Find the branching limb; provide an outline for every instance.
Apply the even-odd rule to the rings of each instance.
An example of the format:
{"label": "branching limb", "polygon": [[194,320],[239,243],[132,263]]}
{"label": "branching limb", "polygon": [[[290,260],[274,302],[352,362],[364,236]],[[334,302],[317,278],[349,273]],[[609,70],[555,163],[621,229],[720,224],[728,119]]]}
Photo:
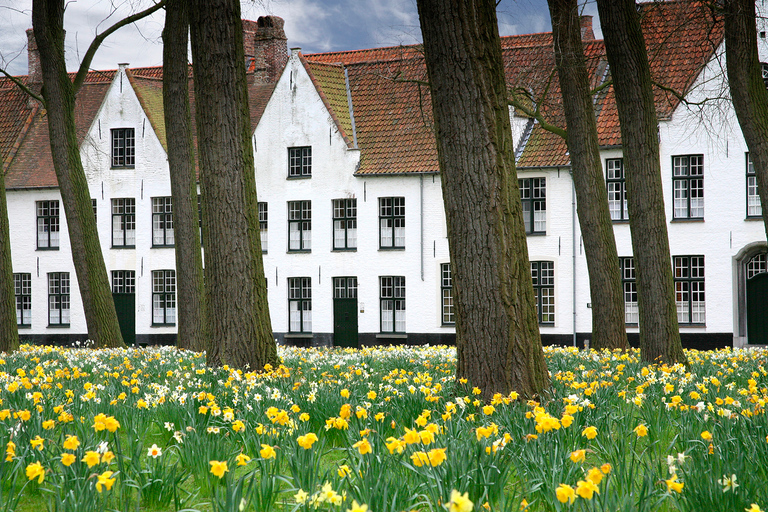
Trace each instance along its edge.
{"label": "branching limb", "polygon": [[0,72],[4,75],[20,88],[24,92],[31,97],[38,101],[43,105],[45,105],[44,99],[40,96],[36,94],[15,77],[11,75],[4,69],[0,68]]}
{"label": "branching limb", "polygon": [[528,91],[518,89],[517,91],[513,91],[511,96],[508,100],[508,104],[512,106],[528,116],[534,119],[540,124],[543,129],[561,137],[567,140],[567,134],[566,130],[560,127],[553,125],[546,120],[539,110],[538,106],[534,109],[532,109],[522,101],[520,99],[520,93],[527,98],[532,101],[532,100]]}

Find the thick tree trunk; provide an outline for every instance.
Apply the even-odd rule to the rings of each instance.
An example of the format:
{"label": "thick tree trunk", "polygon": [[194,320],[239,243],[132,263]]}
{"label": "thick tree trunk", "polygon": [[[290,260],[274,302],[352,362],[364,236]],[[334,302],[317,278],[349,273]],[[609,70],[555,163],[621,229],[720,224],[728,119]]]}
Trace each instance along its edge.
{"label": "thick tree trunk", "polygon": [[0,352],[10,353],[19,349],[18,327],[15,306],[16,302],[12,264],[10,236],[5,184],[5,173],[3,169],[3,161],[2,154],[0,154]]}
{"label": "thick tree trunk", "polygon": [[571,160],[572,173],[577,199],[577,209],[587,260],[592,308],[592,347],[596,349],[628,348],[625,324],[624,302],[619,263],[602,169],[594,112],[580,30],[580,23],[576,0],[548,0],[552,23],[555,57],[560,83],[567,126],[567,142]]}
{"label": "thick tree trunk", "polygon": [[754,166],[762,207],[762,214],[767,235],[768,237],[768,93],[763,77],[757,46],[756,10],[754,0],[726,0],[724,4],[725,10],[725,25],[726,63],[731,96],[734,108]]}
{"label": "thick tree trunk", "polygon": [[432,98],[439,163],[441,171],[456,307],[457,377],[468,379],[472,385],[480,387],[486,400],[496,393],[518,392],[521,396],[532,397],[548,386],[548,375],[539,334],[513,150],[499,35],[493,0],[418,0],[418,7]]}
{"label": "thick tree trunk", "polygon": [[194,0],[190,6],[194,79],[200,172],[206,238],[205,278],[212,338],[221,345],[221,362],[236,367],[249,367],[253,370],[260,369],[267,363],[275,365],[278,361],[268,308],[266,283],[262,258],[251,134],[239,0]]}
{"label": "thick tree trunk", "polygon": [[99,239],[87,182],[79,152],[74,114],[75,96],[72,82],[66,71],[64,56],[63,0],[33,0],[33,28],[40,55],[43,78],[43,95],[46,105],[52,156],[64,210],[66,215],[72,256],[84,309],[89,338],[99,347],[124,347]]}
{"label": "thick tree trunk", "polygon": [[674,291],[674,286],[662,188],[657,121],[650,72],[645,44],[634,0],[597,0],[598,8],[615,94],[621,129],[629,213],[638,295],[641,358],[645,361],[671,363],[686,361],[680,340]]}
{"label": "thick tree trunk", "polygon": [[178,302],[177,347],[199,351],[206,350],[209,361],[214,364],[218,364],[218,345],[211,342],[206,309],[205,290],[197,205],[197,187],[189,101],[187,52],[188,40],[188,3],[184,0],[168,0],[166,7],[165,28],[163,34],[163,100],[173,207]]}

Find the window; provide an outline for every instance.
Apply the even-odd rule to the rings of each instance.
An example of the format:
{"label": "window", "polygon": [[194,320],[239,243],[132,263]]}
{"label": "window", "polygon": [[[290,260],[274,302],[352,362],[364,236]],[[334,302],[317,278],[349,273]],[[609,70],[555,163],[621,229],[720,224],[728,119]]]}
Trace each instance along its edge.
{"label": "window", "polygon": [[198,219],[199,232],[201,244],[201,248],[203,245],[203,226],[202,203],[201,196],[199,193],[197,196]]}
{"label": "window", "polygon": [[353,299],[357,298],[357,277],[333,277],[334,289],[334,299],[344,299],[348,298]]}
{"label": "window", "polygon": [[135,199],[131,198],[123,198],[121,199],[112,199],[112,247],[135,247],[135,227]]}
{"label": "window", "polygon": [[13,273],[14,280],[16,308],[17,326],[22,327],[31,327],[31,274],[27,273]]}
{"label": "window", "polygon": [[307,277],[298,277],[296,278],[288,278],[288,283],[289,295],[288,300],[289,304],[289,332],[294,333],[312,333],[312,312],[311,289],[311,278]]}
{"label": "window", "polygon": [[112,278],[112,294],[131,294],[135,293],[135,271],[131,270],[116,270],[111,272]]}
{"label": "window", "polygon": [[689,155],[685,156],[673,156],[673,188],[674,206],[673,219],[679,219],[693,218],[700,219],[704,217],[703,163],[703,155]]}
{"label": "window", "polygon": [[450,263],[441,264],[441,290],[442,312],[442,325],[455,325],[455,313],[452,288],[452,279]]}
{"label": "window", "polygon": [[152,272],[153,281],[152,312],[152,325],[174,325],[176,316],[176,279],[174,270],[158,270]]}
{"label": "window", "polygon": [[380,323],[382,333],[405,333],[405,315],[406,311],[405,296],[405,276],[382,276],[380,279]]}
{"label": "window", "polygon": [[94,216],[94,220],[98,220],[97,211],[97,201],[96,199],[92,199],[92,207]]}
{"label": "window", "polygon": [[357,228],[356,199],[351,198],[349,199],[337,199],[333,200],[333,224],[334,236],[333,247],[335,250],[352,249],[357,249]]}
{"label": "window", "polygon": [[308,147],[298,147],[288,148],[289,169],[288,178],[303,177],[311,177],[312,163],[311,147],[307,146]]}
{"label": "window", "polygon": [[522,203],[525,228],[526,234],[542,234],[546,233],[546,178],[527,178],[518,180]]}
{"label": "window", "polygon": [[767,89],[768,87],[768,64],[766,63],[761,63],[761,71],[763,80],[766,87]]}
{"label": "window", "polygon": [[746,158],[747,198],[747,217],[761,217],[762,213],[761,200],[758,191],[757,180],[753,163],[749,154],[750,153],[746,153]]}
{"label": "window", "polygon": [[616,159],[606,159],[606,177],[608,200],[610,214],[612,221],[628,220],[629,217],[628,212],[625,177],[623,165],[623,159],[620,158]]}
{"label": "window", "polygon": [[311,251],[311,201],[288,201],[289,219],[289,251]]}
{"label": "window", "polygon": [[121,167],[133,168],[135,165],[135,137],[133,128],[111,129],[112,137],[112,168]]}
{"label": "window", "polygon": [[639,324],[638,302],[635,270],[633,257],[620,257],[619,261],[625,308],[625,324]]}
{"label": "window", "polygon": [[555,318],[554,283],[554,263],[551,261],[531,261],[531,272],[535,297],[535,301],[538,320],[540,324],[554,324]]}
{"label": "window", "polygon": [[675,290],[678,318],[679,324],[705,324],[705,295],[704,272],[704,256],[674,256],[674,272]]}
{"label": "window", "polygon": [[37,249],[59,249],[59,233],[60,229],[59,212],[59,200],[52,200],[50,201],[40,201],[36,202],[37,216]]}
{"label": "window", "polygon": [[380,242],[380,248],[384,249],[391,248],[405,248],[405,197],[384,197],[379,199]]}
{"label": "window", "polygon": [[759,253],[749,260],[747,264],[746,271],[746,278],[750,279],[756,275],[763,273],[768,272],[768,269],[766,253]]}
{"label": "window", "polygon": [[68,326],[70,322],[70,277],[68,272],[48,273],[49,326]]}
{"label": "window", "polygon": [[262,253],[266,253],[268,249],[268,203],[264,202],[259,202],[258,206],[260,233],[261,245]]}
{"label": "window", "polygon": [[175,242],[174,232],[172,198],[170,197],[156,197],[152,199],[152,220],[153,232],[152,245],[156,247],[159,246],[173,246]]}

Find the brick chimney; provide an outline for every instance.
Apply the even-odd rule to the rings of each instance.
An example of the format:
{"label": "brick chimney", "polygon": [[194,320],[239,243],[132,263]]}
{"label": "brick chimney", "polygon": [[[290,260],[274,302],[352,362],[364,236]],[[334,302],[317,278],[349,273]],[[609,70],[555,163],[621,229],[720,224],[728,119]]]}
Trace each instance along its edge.
{"label": "brick chimney", "polygon": [[39,93],[42,87],[42,71],[39,52],[34,34],[33,29],[27,29],[26,32],[28,40],[28,82],[29,86],[34,92]]}
{"label": "brick chimney", "polygon": [[581,37],[582,41],[591,41],[595,39],[593,30],[592,25],[593,17],[590,15],[581,15],[580,18],[580,25]]}
{"label": "brick chimney", "polygon": [[257,78],[266,83],[276,82],[288,60],[287,39],[284,30],[284,20],[276,16],[262,16],[255,22],[243,19],[244,45],[247,69],[254,72]]}

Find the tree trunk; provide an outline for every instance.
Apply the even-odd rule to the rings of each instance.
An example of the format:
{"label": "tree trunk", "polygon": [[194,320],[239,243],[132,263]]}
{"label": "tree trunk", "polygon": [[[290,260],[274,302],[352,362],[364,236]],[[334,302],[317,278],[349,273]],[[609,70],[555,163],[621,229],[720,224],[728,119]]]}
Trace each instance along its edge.
{"label": "tree trunk", "polygon": [[686,362],[680,340],[674,291],[674,286],[662,188],[657,120],[646,48],[634,0],[597,0],[598,8],[615,94],[621,129],[630,224],[637,283],[641,355],[644,361],[669,363]]}
{"label": "tree trunk", "polygon": [[253,155],[244,58],[242,25],[239,0],[196,0],[191,3],[190,10],[199,158],[206,239],[205,278],[212,338],[221,345],[221,362],[236,367],[249,367],[253,370],[261,369],[267,363],[275,365],[278,361],[268,308],[266,283],[262,259]]}
{"label": "tree trunk", "polygon": [[5,172],[3,168],[3,161],[2,154],[0,154],[0,352],[10,353],[19,349],[19,342],[18,327],[15,306],[16,302],[12,264],[9,223],[7,205],[5,183]]}
{"label": "tree trunk", "polygon": [[494,0],[418,0],[418,7],[434,115],[438,156],[442,180],[456,307],[457,378],[467,378],[472,385],[480,387],[486,400],[496,393],[518,392],[521,396],[532,397],[548,386],[548,375],[539,334],[514,156],[499,35]]}
{"label": "tree trunk", "polygon": [[74,113],[75,95],[72,82],[66,71],[64,56],[63,0],[33,0],[33,28],[40,55],[43,79],[43,96],[46,106],[52,157],[67,222],[72,256],[84,309],[89,338],[99,347],[121,347],[125,346],[121,335],[99,239],[87,182],[82,163],[77,139]]}
{"label": "tree trunk", "polygon": [[199,351],[206,350],[209,361],[218,364],[218,345],[211,342],[206,311],[205,290],[197,205],[197,187],[189,101],[187,52],[188,40],[188,3],[183,0],[169,0],[166,6],[165,28],[163,34],[163,98],[173,209],[178,302],[177,347]]}
{"label": "tree trunk", "polygon": [[628,344],[625,325],[624,302],[619,263],[600,156],[596,124],[583,48],[576,0],[548,0],[551,16],[555,57],[567,126],[567,143],[571,160],[572,175],[577,198],[577,209],[587,260],[592,308],[592,334],[591,347],[597,349],[628,349]]}
{"label": "tree trunk", "polygon": [[724,3],[725,13],[725,24],[726,64],[730,91],[733,104],[742,132],[748,147],[758,184],[758,191],[761,200],[764,225],[768,237],[768,93],[763,77],[757,46],[756,10],[754,0],[728,0]]}

